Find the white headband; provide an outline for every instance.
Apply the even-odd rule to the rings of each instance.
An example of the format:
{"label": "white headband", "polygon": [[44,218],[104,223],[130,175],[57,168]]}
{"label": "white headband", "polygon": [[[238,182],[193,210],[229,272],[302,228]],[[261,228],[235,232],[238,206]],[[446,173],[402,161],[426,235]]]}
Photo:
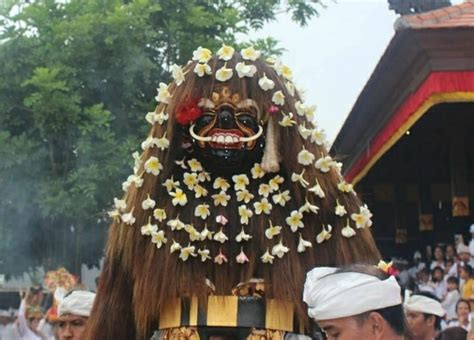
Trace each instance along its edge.
{"label": "white headband", "polygon": [[75,290],[77,291],[74,291],[59,302],[58,311],[58,315],[59,317],[66,314],[71,314],[80,316],[89,317],[93,304],[95,296],[95,293],[88,291]]}
{"label": "white headband", "polygon": [[404,304],[405,309],[410,310],[408,311],[418,312],[435,315],[441,317],[445,316],[445,312],[440,302],[439,302],[434,299],[425,296],[419,295],[412,295]]}
{"label": "white headband", "polygon": [[385,280],[381,280],[371,275],[355,272],[345,272],[335,273],[339,268],[325,267],[315,268],[308,273],[304,288],[303,300],[307,303],[309,316],[317,321],[342,318],[357,315],[366,312],[380,309],[401,304],[401,290],[395,278],[392,276]]}

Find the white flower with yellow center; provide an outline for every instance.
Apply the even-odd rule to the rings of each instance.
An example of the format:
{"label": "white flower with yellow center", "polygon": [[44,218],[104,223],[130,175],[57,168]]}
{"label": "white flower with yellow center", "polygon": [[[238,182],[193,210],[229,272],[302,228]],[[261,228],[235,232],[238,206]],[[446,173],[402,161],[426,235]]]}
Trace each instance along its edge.
{"label": "white flower with yellow center", "polygon": [[305,252],[306,248],[310,248],[312,247],[312,243],[310,241],[304,240],[300,232],[299,237],[299,242],[297,248],[297,252],[300,253]]}
{"label": "white flower with yellow center", "polygon": [[217,177],[214,181],[213,184],[213,188],[216,189],[224,191],[228,191],[227,190],[230,186],[230,185],[227,180],[221,177]]}
{"label": "white flower with yellow center", "polygon": [[167,222],[167,226],[169,226],[173,231],[176,230],[183,230],[181,229],[185,228],[185,224],[179,219],[179,215],[174,219],[172,219]]}
{"label": "white flower with yellow center", "polygon": [[173,176],[172,177],[166,180],[165,181],[162,185],[166,188],[168,192],[169,192],[175,189],[180,185],[178,181],[174,181]]}
{"label": "white flower with yellow center", "polygon": [[154,218],[160,222],[164,221],[166,218],[167,217],[165,209],[158,208],[154,210],[153,213]]}
{"label": "white flower with yellow center", "polygon": [[306,197],[305,202],[305,204],[299,208],[299,212],[304,213],[310,213],[318,214],[319,207],[310,203]]}
{"label": "white flower with yellow center", "polygon": [[282,192],[280,191],[279,193],[272,196],[273,202],[276,204],[278,204],[283,207],[286,205],[286,201],[287,202],[291,199],[289,190],[286,190]]}
{"label": "white flower with yellow center", "polygon": [[163,167],[158,158],[153,156],[152,156],[145,162],[144,167],[146,172],[149,173],[154,174],[152,175],[158,176],[161,171],[163,168]]}
{"label": "white flower with yellow center", "polygon": [[243,190],[241,191],[237,191],[236,194],[238,203],[239,202],[249,203],[254,197],[254,195],[247,190]]}
{"label": "white flower with yellow center", "polygon": [[163,151],[164,150],[168,148],[170,144],[169,140],[166,137],[166,131],[163,136],[160,138],[155,139],[154,143],[159,149]]}
{"label": "white flower with yellow center", "polygon": [[113,209],[115,210],[109,211],[107,212],[108,216],[116,223],[119,223],[121,218],[121,215],[118,209]]}
{"label": "white flower with yellow center", "polygon": [[210,215],[210,211],[209,206],[208,204],[200,204],[195,207],[194,216],[199,217],[204,220]]}
{"label": "white flower with yellow center", "polygon": [[237,62],[235,69],[237,72],[239,78],[250,77],[251,79],[257,71],[257,70],[255,65],[247,65],[243,62],[239,62],[238,64]]}
{"label": "white flower with yellow center", "polygon": [[281,121],[279,121],[279,125],[283,126],[284,127],[290,127],[296,124],[296,122],[297,121],[293,120],[293,113],[289,112],[287,116],[283,111],[282,114],[283,117]]}
{"label": "white flower with yellow center", "polygon": [[330,156],[324,156],[326,157],[322,157],[316,161],[315,165],[316,169],[320,170],[321,172],[325,173],[329,172],[332,167],[333,167],[335,162],[333,160]]}
{"label": "white flower with yellow center", "polygon": [[291,178],[292,182],[299,182],[302,187],[305,188],[309,185],[309,182],[304,179],[304,174],[305,170],[304,168],[300,174],[292,173],[292,174]]}
{"label": "white flower with yellow center", "polygon": [[270,188],[271,186],[272,191],[276,191],[279,190],[279,186],[284,183],[284,179],[282,176],[278,175],[274,176],[269,182]]}
{"label": "white flower with yellow center", "polygon": [[356,224],[357,229],[364,228],[371,225],[372,223],[369,217],[365,214],[361,212],[361,213],[356,214],[356,213],[351,214],[351,218]]}
{"label": "white flower with yellow center", "polygon": [[266,77],[265,73],[259,80],[258,83],[260,87],[263,91],[267,91],[273,89],[275,85],[274,81]]}
{"label": "white flower with yellow center", "polygon": [[151,224],[151,216],[148,220],[148,223],[142,226],[141,229],[141,234],[144,235],[150,236],[153,232],[157,232],[158,228],[159,227],[155,224]]}
{"label": "white flower with yellow center", "polygon": [[242,174],[240,175],[236,175],[232,176],[232,179],[234,183],[234,187],[235,191],[244,190],[245,190],[247,185],[249,184],[249,180],[247,176],[248,175]]}
{"label": "white flower with yellow center", "polygon": [[225,191],[221,191],[217,194],[215,194],[211,196],[213,198],[214,202],[214,206],[218,206],[220,205],[224,207],[227,206],[228,202],[230,199],[230,195],[226,194],[226,192]]}
{"label": "white flower with yellow center", "polygon": [[228,238],[223,231],[222,227],[220,230],[220,231],[215,234],[214,235],[213,239],[216,241],[221,243],[221,244],[225,243],[228,239]]}
{"label": "white flower with yellow center", "polygon": [[277,245],[273,246],[271,253],[275,256],[279,258],[282,258],[289,250],[289,248],[283,245],[281,238],[280,241]]}
{"label": "white flower with yellow center", "polygon": [[274,92],[271,99],[274,104],[281,106],[283,106],[285,102],[285,97],[282,91],[281,90],[277,90],[279,91]]}
{"label": "white flower with yellow center", "polygon": [[323,224],[322,228],[323,228],[321,232],[317,235],[316,240],[318,244],[320,244],[330,239],[332,235],[331,233],[332,229],[332,226],[328,224],[327,226],[327,230],[326,228]]}
{"label": "white flower with yellow center", "polygon": [[189,242],[188,245],[188,246],[181,248],[179,258],[183,261],[184,261],[188,260],[189,256],[196,257],[197,255],[195,252],[195,246],[191,246]]}
{"label": "white flower with yellow center", "polygon": [[245,241],[247,241],[253,237],[249,234],[245,233],[245,231],[243,227],[242,226],[241,231],[236,237],[236,241],[240,243],[240,242]]}
{"label": "white flower with yellow center", "polygon": [[356,231],[350,226],[350,223],[348,219],[347,222],[346,227],[342,228],[341,232],[344,237],[348,238],[352,237],[356,235]]}
{"label": "white flower with yellow center", "polygon": [[200,63],[206,63],[210,60],[212,56],[212,52],[208,49],[200,46],[194,51],[193,50],[193,55],[192,60],[198,61]]}
{"label": "white flower with yellow center", "polygon": [[322,198],[326,197],[325,196],[325,194],[323,190],[318,181],[319,180],[316,180],[316,184],[307,191],[309,191],[313,193],[319,197]]}
{"label": "white flower with yellow center", "polygon": [[202,77],[207,74],[207,75],[211,75],[212,74],[212,70],[210,66],[206,63],[197,63],[194,68],[193,72],[199,76],[197,77]]}
{"label": "white flower with yellow center", "polygon": [[202,165],[197,159],[193,158],[189,160],[188,159],[187,163],[189,167],[192,172],[199,172],[203,171],[203,167]]}
{"label": "white flower with yellow center", "polygon": [[155,206],[156,202],[152,199],[151,199],[149,194],[147,194],[147,199],[143,200],[141,206],[143,210],[153,209]]}
{"label": "white flower with yellow center", "polygon": [[159,87],[157,90],[158,93],[155,99],[158,102],[169,104],[169,102],[172,96],[171,95],[168,89],[168,85],[164,83],[160,82],[162,83],[159,83]]}
{"label": "white flower with yellow center", "polygon": [[296,210],[293,210],[290,215],[290,216],[285,219],[286,223],[289,225],[292,232],[296,232],[298,229],[299,228],[304,228],[304,225],[302,221],[303,217],[303,214],[300,212]]}
{"label": "white flower with yellow center", "polygon": [[269,203],[267,198],[263,198],[260,202],[256,202],[253,204],[255,209],[255,214],[258,215],[262,214],[263,213],[269,215],[272,208],[272,207],[271,203]]}
{"label": "white flower with yellow center", "polygon": [[194,186],[195,198],[197,198],[206,197],[208,194],[208,190],[204,187],[198,184]]}
{"label": "white flower with yellow center", "polygon": [[232,59],[235,49],[233,47],[223,44],[221,48],[218,50],[216,54],[217,54],[220,60],[228,61],[231,59]]}
{"label": "white flower with yellow center", "polygon": [[259,185],[258,193],[259,195],[264,197],[267,198],[272,191],[270,185],[265,183],[263,183]]}
{"label": "white flower with yellow center", "polygon": [[274,259],[274,255],[273,257],[269,252],[269,250],[267,247],[267,250],[261,257],[262,262],[264,263],[268,263],[272,264]]}
{"label": "white flower with yellow center", "polygon": [[173,196],[172,203],[174,206],[180,205],[181,206],[185,206],[187,203],[187,197],[185,193],[180,189],[177,188],[174,192],[169,192],[170,196]]}
{"label": "white flower with yellow center", "polygon": [[348,184],[347,182],[343,181],[341,181],[338,185],[339,192],[340,191],[346,193],[354,192],[352,184]]}
{"label": "white flower with yellow center", "polygon": [[123,222],[124,223],[128,225],[132,225],[134,224],[136,219],[133,215],[133,212],[134,208],[132,208],[132,210],[128,213],[122,215],[121,218]]}
{"label": "white flower with yellow center", "polygon": [[262,178],[265,174],[265,172],[259,163],[254,163],[254,164],[251,170],[252,178],[255,179]]}
{"label": "white flower with yellow center", "polygon": [[347,214],[347,212],[343,204],[342,206],[337,199],[336,201],[335,214],[341,217]]}
{"label": "white flower with yellow center", "polygon": [[180,244],[174,240],[173,239],[173,243],[170,247],[170,253],[175,253],[173,252],[178,251],[182,248]]}
{"label": "white flower with yellow center", "polygon": [[193,190],[195,186],[199,183],[198,181],[197,174],[195,173],[189,173],[185,172],[183,175],[183,183],[187,186],[189,190]]}
{"label": "white flower with yellow center", "polygon": [[304,148],[304,145],[303,148],[298,154],[298,163],[305,166],[312,164],[315,158],[314,154],[313,154]]}
{"label": "white flower with yellow center", "polygon": [[311,140],[314,144],[315,143],[320,146],[325,144],[326,138],[326,134],[324,130],[322,129],[314,129],[312,132],[311,136]]}
{"label": "white flower with yellow center", "polygon": [[233,74],[233,70],[231,68],[227,68],[225,63],[221,68],[216,71],[215,76],[216,80],[223,82],[224,82],[232,78]]}
{"label": "white flower with yellow center", "polygon": [[287,89],[290,95],[293,96],[295,95],[295,88],[294,84],[290,81],[287,81],[285,84],[285,86]]}
{"label": "white flower with yellow center", "polygon": [[192,242],[201,240],[201,235],[192,224],[187,224],[185,227],[185,231],[187,232],[189,236],[189,240]]}
{"label": "white flower with yellow center", "polygon": [[306,140],[308,137],[312,135],[313,131],[313,129],[307,129],[304,123],[298,126],[299,135],[300,134],[302,138]]}
{"label": "white flower with yellow center", "polygon": [[141,177],[141,176],[134,175],[130,175],[125,182],[122,183],[122,187],[123,191],[127,191],[131,184],[135,184],[136,189],[137,188],[140,188],[143,184],[143,180]]}
{"label": "white flower with yellow center", "polygon": [[201,258],[201,261],[204,262],[207,260],[211,259],[210,255],[210,250],[209,250],[205,248],[203,249],[198,249],[198,254]]}
{"label": "white flower with yellow center", "polygon": [[177,86],[180,86],[185,80],[185,76],[183,71],[181,67],[176,64],[173,64],[171,67],[171,73],[172,77],[175,81]]}
{"label": "white flower with yellow center", "polygon": [[280,70],[282,76],[287,80],[292,80],[293,75],[292,71],[288,66],[284,65],[283,64]]}
{"label": "white flower with yellow center", "polygon": [[204,228],[201,232],[200,235],[200,239],[203,241],[207,239],[212,240],[212,237],[214,232],[210,231],[207,227],[207,225],[206,224]]}
{"label": "white flower with yellow center", "polygon": [[312,121],[314,118],[314,117],[316,110],[316,106],[314,105],[306,108],[305,113],[306,116],[308,120]]}
{"label": "white flower with yellow center", "polygon": [[163,230],[161,230],[157,232],[153,232],[151,235],[151,239],[152,243],[156,244],[156,246],[159,250],[162,246],[162,245],[167,243],[167,239]]}
{"label": "white flower with yellow center", "polygon": [[152,112],[148,112],[145,118],[149,124],[153,125],[156,123],[160,124],[158,125],[163,125],[164,122],[168,120],[169,116],[169,115],[162,110],[160,113]]}
{"label": "white flower with yellow center", "polygon": [[273,225],[270,219],[269,222],[269,227],[265,230],[265,234],[266,238],[271,239],[275,236],[280,234],[282,227],[280,226],[273,226]]}
{"label": "white flower with yellow center", "polygon": [[244,205],[240,205],[238,209],[238,211],[240,218],[240,223],[246,225],[249,223],[249,219],[253,216],[253,212]]}
{"label": "white flower with yellow center", "polygon": [[203,171],[201,172],[199,172],[198,177],[199,182],[203,182],[210,181],[211,177],[210,178],[210,173]]}
{"label": "white flower with yellow center", "polygon": [[154,147],[156,140],[157,139],[152,137],[152,136],[148,136],[146,140],[141,143],[141,147],[144,151],[150,148]]}
{"label": "white flower with yellow center", "polygon": [[305,116],[306,110],[307,108],[305,104],[300,101],[296,101],[295,104],[296,111],[299,116]]}
{"label": "white flower with yellow center", "polygon": [[124,199],[120,200],[121,199],[114,198],[114,206],[118,211],[122,211],[126,210],[127,206],[126,201]]}
{"label": "white flower with yellow center", "polygon": [[242,49],[240,53],[241,53],[243,59],[246,60],[256,61],[260,56],[261,52],[256,50],[252,47],[247,47],[249,48]]}

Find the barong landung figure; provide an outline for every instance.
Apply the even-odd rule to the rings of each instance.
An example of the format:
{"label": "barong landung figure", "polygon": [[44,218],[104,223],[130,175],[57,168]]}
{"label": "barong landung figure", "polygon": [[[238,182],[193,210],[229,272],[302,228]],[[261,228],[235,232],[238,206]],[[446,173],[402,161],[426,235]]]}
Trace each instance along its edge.
{"label": "barong landung figure", "polygon": [[156,110],[145,115],[152,127],[149,135],[142,144],[143,154],[135,156],[134,173],[123,183],[124,199],[115,199],[115,210],[109,213],[114,221],[110,228],[105,262],[94,307],[89,320],[88,339],[148,339],[158,330],[154,337],[166,339],[206,339],[213,335],[242,339],[283,339],[288,333],[309,334],[310,324],[301,298],[306,272],[316,266],[327,265],[335,266],[356,262],[377,263],[380,257],[369,229],[372,215],[340,173],[341,164],[328,156],[324,132],[313,120],[314,108],[304,104],[292,81],[291,70],[276,59],[263,59],[258,51],[251,47],[238,51],[224,44],[214,56],[210,50],[200,47],[193,53],[193,60],[182,68],[176,65],[172,67],[173,83],[159,85]]}

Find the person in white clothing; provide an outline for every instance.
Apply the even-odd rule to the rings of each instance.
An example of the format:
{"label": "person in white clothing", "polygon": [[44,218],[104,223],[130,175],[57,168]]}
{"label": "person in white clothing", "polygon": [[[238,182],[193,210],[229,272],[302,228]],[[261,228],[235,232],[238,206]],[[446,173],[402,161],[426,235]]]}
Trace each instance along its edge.
{"label": "person in white clothing", "polygon": [[458,288],[459,286],[459,282],[458,278],[452,276],[447,279],[447,293],[445,297],[442,301],[442,305],[446,313],[446,318],[448,322],[451,320],[456,319],[456,306],[460,296]]}
{"label": "person in white clothing", "polygon": [[86,326],[87,321],[91,312],[95,297],[95,293],[89,291],[79,290],[75,290],[68,294],[59,302],[58,309],[58,320],[57,324],[58,330],[59,340],[82,340]]}
{"label": "person in white clothing", "polygon": [[457,302],[456,307],[456,312],[457,318],[448,323],[448,327],[457,327],[455,326],[461,327],[467,331],[470,332],[471,328],[471,322],[470,317],[471,309],[469,301],[462,299],[461,299]]}
{"label": "person in white clothing", "polygon": [[412,336],[412,340],[432,340],[440,329],[441,322],[441,318],[445,315],[445,311],[436,296],[429,292],[420,292],[409,297],[405,302],[405,310],[408,323]]}

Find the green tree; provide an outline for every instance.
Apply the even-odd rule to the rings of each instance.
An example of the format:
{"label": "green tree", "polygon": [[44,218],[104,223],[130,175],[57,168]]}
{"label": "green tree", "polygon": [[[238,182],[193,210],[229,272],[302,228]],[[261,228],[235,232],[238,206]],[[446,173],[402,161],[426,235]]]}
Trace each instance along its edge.
{"label": "green tree", "polygon": [[101,257],[108,220],[105,213],[111,206],[113,196],[121,196],[120,185],[130,171],[133,162],[130,154],[136,150],[148,127],[144,123],[143,115],[154,107],[153,99],[157,82],[169,80],[169,68],[172,63],[184,64],[198,45],[217,49],[223,42],[239,46],[251,43],[271,53],[282,53],[276,41],[270,37],[254,41],[236,42],[236,34],[244,36],[274,20],[280,11],[291,12],[292,19],[304,26],[322,5],[319,1],[231,0],[137,0],[133,1],[105,0],[36,1],[10,0],[0,4],[0,271],[14,276],[41,264],[48,269],[64,266],[77,274],[81,263],[96,264]]}

